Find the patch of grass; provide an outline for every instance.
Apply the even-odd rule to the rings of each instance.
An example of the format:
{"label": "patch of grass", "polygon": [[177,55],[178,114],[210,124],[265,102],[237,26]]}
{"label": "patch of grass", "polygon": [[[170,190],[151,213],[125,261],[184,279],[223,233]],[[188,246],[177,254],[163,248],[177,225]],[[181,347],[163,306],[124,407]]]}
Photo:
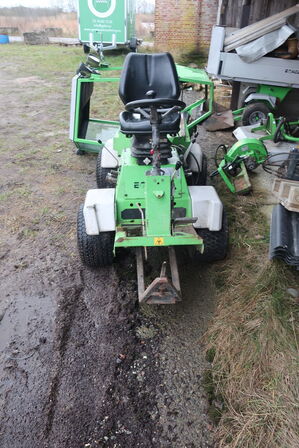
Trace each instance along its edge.
{"label": "patch of grass", "polygon": [[0,201],[2,201],[4,202],[13,197],[16,198],[26,198],[30,196],[31,195],[31,191],[28,189],[24,187],[20,187],[16,188],[12,188],[0,194]]}
{"label": "patch of grass", "polygon": [[29,228],[24,228],[20,233],[20,237],[29,238],[35,238],[38,232],[39,231]]}
{"label": "patch of grass", "polygon": [[193,53],[181,54],[176,58],[178,63],[184,65],[194,64],[198,67],[203,68],[207,62],[207,57],[197,52],[191,52]]}
{"label": "patch of grass", "polygon": [[215,276],[219,297],[218,306],[211,326],[206,336],[208,353],[212,353],[209,359],[212,363],[210,386],[214,395],[223,397],[225,406],[219,417],[217,433],[219,447],[236,448],[294,448],[299,446],[298,409],[299,384],[298,377],[298,328],[296,324],[298,316],[298,302],[286,293],[289,287],[298,288],[298,277],[294,270],[279,262],[269,262],[268,255],[269,224],[260,211],[261,197],[231,198],[225,196],[224,201],[228,206],[229,214],[233,212],[235,218],[231,225],[231,257],[221,266],[215,268]]}
{"label": "patch of grass", "polygon": [[[52,93],[57,93],[57,89],[66,87],[70,90],[70,78],[74,75],[80,63],[86,59],[81,47],[62,47],[55,45],[35,45],[34,48],[30,45],[26,45],[19,43],[12,43],[1,49],[2,58],[4,58],[11,72],[14,77],[37,76],[42,81],[51,81],[56,80],[56,86]],[[113,66],[121,66],[124,58],[123,53],[117,53],[112,53],[107,56],[107,61]],[[21,58],[22,62],[22,72],[17,76],[15,74],[15,66],[18,66]],[[38,80],[34,84],[36,92],[37,85],[43,89],[48,88],[54,89],[50,86],[39,85]]]}

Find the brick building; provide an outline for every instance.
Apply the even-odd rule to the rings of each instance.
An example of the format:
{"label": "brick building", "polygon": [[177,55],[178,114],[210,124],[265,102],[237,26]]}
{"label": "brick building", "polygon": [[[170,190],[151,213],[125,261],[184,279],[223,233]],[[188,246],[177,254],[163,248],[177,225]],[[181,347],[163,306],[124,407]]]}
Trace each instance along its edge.
{"label": "brick building", "polygon": [[159,50],[186,53],[194,51],[199,52],[204,54],[208,52],[212,27],[217,23],[228,26],[235,27],[243,27],[283,10],[296,4],[299,0],[155,0],[155,45]]}
{"label": "brick building", "polygon": [[218,7],[218,0],[156,0],[155,17],[155,45],[158,49],[163,51],[182,52],[186,53],[195,51],[203,53],[207,53],[209,48],[210,38],[212,28],[216,23]]}

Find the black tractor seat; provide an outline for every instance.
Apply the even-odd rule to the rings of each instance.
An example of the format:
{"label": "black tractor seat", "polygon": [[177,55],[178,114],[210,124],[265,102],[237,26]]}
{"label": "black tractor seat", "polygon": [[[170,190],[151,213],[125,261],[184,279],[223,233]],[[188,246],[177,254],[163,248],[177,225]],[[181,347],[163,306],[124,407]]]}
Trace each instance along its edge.
{"label": "black tractor seat", "polygon": [[158,126],[160,138],[160,147],[161,159],[165,160],[171,156],[171,145],[167,138],[167,134],[175,135],[179,132],[180,126],[180,110],[185,107],[184,103],[178,100],[180,93],[180,88],[176,68],[172,56],[168,53],[149,54],[129,53],[125,60],[120,80],[119,91],[119,95],[125,106],[125,111],[121,112],[119,119],[121,132],[127,135],[133,136],[131,154],[142,162],[146,158],[152,158],[152,136],[153,124],[150,120],[151,111],[153,107],[158,113]]}
{"label": "black tractor seat", "polygon": [[[120,80],[119,91],[119,95],[125,106],[129,103],[139,100],[145,100],[145,103],[150,101],[147,93],[151,90],[155,102],[159,105],[159,99],[177,100],[180,95],[180,88],[176,68],[172,56],[168,53],[149,54],[129,53],[125,60]],[[137,113],[133,110],[121,112],[120,117],[120,123],[121,131],[126,134],[130,134],[151,133],[151,128],[150,121],[143,116]],[[180,113],[177,111],[173,111],[162,120],[160,131],[162,133],[176,133],[179,131],[180,119]],[[165,104],[165,111],[172,107]]]}
{"label": "black tractor seat", "polygon": [[[151,134],[151,126],[150,121],[137,112],[125,111],[119,115],[121,131],[125,134]],[[180,114],[175,111],[167,115],[161,123],[160,126],[160,132],[163,134],[175,134],[178,132],[180,125]]]}

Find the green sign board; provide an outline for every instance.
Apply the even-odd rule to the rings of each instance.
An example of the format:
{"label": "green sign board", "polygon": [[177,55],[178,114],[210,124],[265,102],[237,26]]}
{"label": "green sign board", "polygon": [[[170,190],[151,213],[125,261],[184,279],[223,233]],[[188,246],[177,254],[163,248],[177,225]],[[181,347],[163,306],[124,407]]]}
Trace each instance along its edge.
{"label": "green sign board", "polygon": [[113,34],[115,36],[116,43],[124,43],[135,35],[135,0],[79,0],[78,4],[79,4],[78,16],[79,22],[79,39],[83,42],[98,42],[111,43],[113,40]]}

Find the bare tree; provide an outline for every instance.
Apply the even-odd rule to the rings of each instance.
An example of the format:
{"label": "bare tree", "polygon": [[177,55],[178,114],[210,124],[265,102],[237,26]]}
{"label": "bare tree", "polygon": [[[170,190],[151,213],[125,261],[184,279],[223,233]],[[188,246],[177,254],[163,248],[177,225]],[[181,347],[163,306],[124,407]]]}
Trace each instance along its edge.
{"label": "bare tree", "polygon": [[142,13],[152,13],[154,10],[155,4],[154,0],[136,0],[137,12]]}

